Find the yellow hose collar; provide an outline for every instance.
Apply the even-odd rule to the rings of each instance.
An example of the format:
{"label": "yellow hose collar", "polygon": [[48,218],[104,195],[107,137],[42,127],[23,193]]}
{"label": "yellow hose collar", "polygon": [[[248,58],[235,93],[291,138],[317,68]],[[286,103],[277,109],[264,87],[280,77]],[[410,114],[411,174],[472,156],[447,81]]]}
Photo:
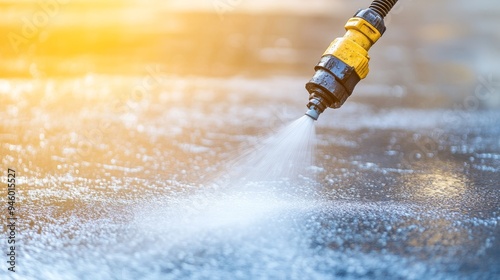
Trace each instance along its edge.
{"label": "yellow hose collar", "polygon": [[363,80],[368,74],[369,70],[368,63],[370,58],[368,54],[368,51],[375,42],[383,35],[373,26],[369,22],[362,18],[355,17],[350,19],[345,25],[346,33],[343,37],[335,39],[326,50],[323,55],[332,55],[338,58],[348,65],[354,68],[359,77]]}

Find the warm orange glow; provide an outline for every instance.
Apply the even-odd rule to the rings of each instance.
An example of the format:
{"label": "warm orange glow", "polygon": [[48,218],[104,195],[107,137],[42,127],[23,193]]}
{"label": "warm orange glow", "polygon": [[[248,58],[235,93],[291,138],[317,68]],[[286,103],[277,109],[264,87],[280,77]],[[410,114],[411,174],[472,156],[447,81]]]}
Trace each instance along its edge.
{"label": "warm orange glow", "polygon": [[471,184],[466,177],[462,174],[439,169],[435,169],[433,173],[421,173],[413,174],[411,177],[413,181],[421,183],[421,187],[412,187],[413,191],[416,198],[421,199],[430,199],[440,201],[445,201],[449,200],[454,201],[459,201],[465,195],[468,190],[467,184]]}
{"label": "warm orange glow", "polygon": [[[299,55],[291,51],[293,47],[288,38],[282,38],[283,31],[266,34],[274,31],[265,30],[266,20],[252,18],[252,14],[293,12],[308,13],[322,13],[336,6],[337,1],[314,1],[306,5],[301,1],[233,1],[219,0],[205,1],[115,0],[102,1],[68,0],[19,1],[3,0],[0,4],[1,9],[0,28],[4,38],[2,42],[2,63],[0,73],[5,76],[22,76],[27,77],[80,75],[90,73],[141,73],[145,64],[162,64],[167,72],[183,74],[227,74],[249,70],[257,59],[265,64],[278,54],[280,60],[294,63]],[[297,25],[283,22],[287,29],[293,30]]]}

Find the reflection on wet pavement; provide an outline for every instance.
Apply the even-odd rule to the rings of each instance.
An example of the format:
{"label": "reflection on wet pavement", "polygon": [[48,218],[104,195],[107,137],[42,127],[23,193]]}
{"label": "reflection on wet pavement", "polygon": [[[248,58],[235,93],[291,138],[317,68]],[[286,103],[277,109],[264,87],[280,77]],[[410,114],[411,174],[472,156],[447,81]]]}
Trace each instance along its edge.
{"label": "reflection on wet pavement", "polygon": [[[97,76],[56,81],[41,81],[36,87],[26,80],[10,81],[12,88],[32,88],[12,97],[4,96],[8,108],[3,114],[2,130],[6,132],[13,128],[24,131],[24,135],[4,133],[2,166],[16,166],[20,175],[22,215],[22,272],[29,279],[51,278],[54,272],[66,278],[101,278],[134,279],[144,274],[151,278],[259,278],[327,278],[333,276],[348,278],[407,278],[468,276],[481,277],[498,274],[498,169],[500,157],[498,111],[471,111],[469,121],[450,127],[440,126],[437,116],[447,112],[439,109],[379,108],[353,101],[345,109],[330,113],[317,123],[315,163],[312,169],[316,183],[297,180],[280,187],[277,181],[270,187],[242,188],[236,184],[222,189],[209,184],[229,171],[235,158],[303,113],[302,82],[286,78],[242,80],[204,78],[192,83],[187,77],[182,83],[192,84],[188,100],[168,86],[116,112],[109,108],[115,99],[111,89],[106,95],[88,89],[100,88],[105,93],[114,77]],[[277,84],[287,85],[289,91],[270,96],[253,88],[271,88]],[[297,184],[315,192],[309,198],[288,193]],[[38,107],[30,108],[33,99],[25,96],[42,91]],[[50,95],[65,88],[70,92],[88,92],[72,96]],[[130,88],[137,78],[120,82],[122,88]],[[233,84],[238,86],[240,94],[227,98],[227,92],[234,92]],[[275,111],[268,103],[286,105],[285,109]]]}

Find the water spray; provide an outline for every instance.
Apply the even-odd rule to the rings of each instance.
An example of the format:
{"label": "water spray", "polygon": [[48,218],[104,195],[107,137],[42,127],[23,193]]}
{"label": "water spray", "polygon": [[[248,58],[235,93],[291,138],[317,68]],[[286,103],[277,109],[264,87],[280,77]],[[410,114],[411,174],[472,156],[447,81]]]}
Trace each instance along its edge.
{"label": "water spray", "polygon": [[384,33],[386,28],[383,19],[392,8],[396,4],[397,0],[376,0],[366,9],[359,10],[345,25],[346,32],[344,36],[334,40],[323,54],[319,62],[315,68],[315,73],[311,80],[305,85],[309,93],[309,101],[307,105],[308,109],[305,114],[315,120],[317,120],[320,114],[327,108],[340,108],[353,91],[358,82],[366,77],[369,71],[368,63],[370,58],[367,52],[371,47]]}

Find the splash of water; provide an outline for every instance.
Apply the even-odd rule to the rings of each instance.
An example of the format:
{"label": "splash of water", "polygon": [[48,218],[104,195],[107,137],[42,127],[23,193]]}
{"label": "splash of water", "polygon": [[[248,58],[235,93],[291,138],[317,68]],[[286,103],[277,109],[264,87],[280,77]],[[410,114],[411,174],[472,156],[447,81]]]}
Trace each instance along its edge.
{"label": "splash of water", "polygon": [[311,200],[314,189],[308,170],[313,161],[314,135],[315,137],[314,121],[307,116],[303,116],[265,140],[258,147],[239,158],[236,163],[230,166],[224,180],[214,183],[218,188],[199,189],[195,194],[188,195],[184,193],[163,198],[154,208],[140,216],[141,221],[148,220],[148,224],[154,225],[154,231],[169,232],[171,241],[176,240],[184,240],[190,236],[196,236],[202,233],[207,234],[219,229],[248,227],[252,224],[261,222],[271,216],[281,213],[287,213],[312,206]]}
{"label": "splash of water", "polygon": [[[162,255],[163,264],[176,279],[191,279],[193,275],[201,273],[206,276],[225,275],[221,278],[233,278],[238,263],[249,263],[239,272],[250,275],[259,274],[248,268],[256,261],[266,265],[269,261],[281,266],[294,262],[293,256],[308,254],[308,244],[295,224],[306,219],[308,213],[322,206],[314,193],[314,187],[308,174],[308,169],[313,162],[314,122],[309,117],[305,116],[288,125],[266,140],[258,147],[241,157],[234,165],[230,166],[223,187],[210,188],[208,185],[193,194],[180,193],[166,197],[159,197],[157,201],[148,201],[148,207],[141,206],[135,213],[134,223],[140,229],[141,239],[148,241],[140,246],[143,250],[157,252]],[[265,271],[272,271],[276,268],[270,268]],[[241,256],[253,256],[248,259]],[[206,266],[206,261],[212,264]]]}
{"label": "splash of water", "polygon": [[307,182],[311,182],[311,167],[313,163],[315,127],[314,120],[307,116],[303,116],[282,129],[262,142],[259,146],[246,153],[236,161],[226,175],[227,181],[222,184],[235,191],[250,190],[260,190],[262,187],[281,192],[286,192],[297,191],[304,194],[309,187]]}
{"label": "splash of water", "polygon": [[314,120],[307,116],[303,116],[281,130],[267,139],[256,149],[248,153],[239,163],[236,169],[245,180],[252,181],[274,181],[284,179],[291,179],[301,174],[305,174],[306,169],[313,163],[313,139],[315,131],[314,126]]}

